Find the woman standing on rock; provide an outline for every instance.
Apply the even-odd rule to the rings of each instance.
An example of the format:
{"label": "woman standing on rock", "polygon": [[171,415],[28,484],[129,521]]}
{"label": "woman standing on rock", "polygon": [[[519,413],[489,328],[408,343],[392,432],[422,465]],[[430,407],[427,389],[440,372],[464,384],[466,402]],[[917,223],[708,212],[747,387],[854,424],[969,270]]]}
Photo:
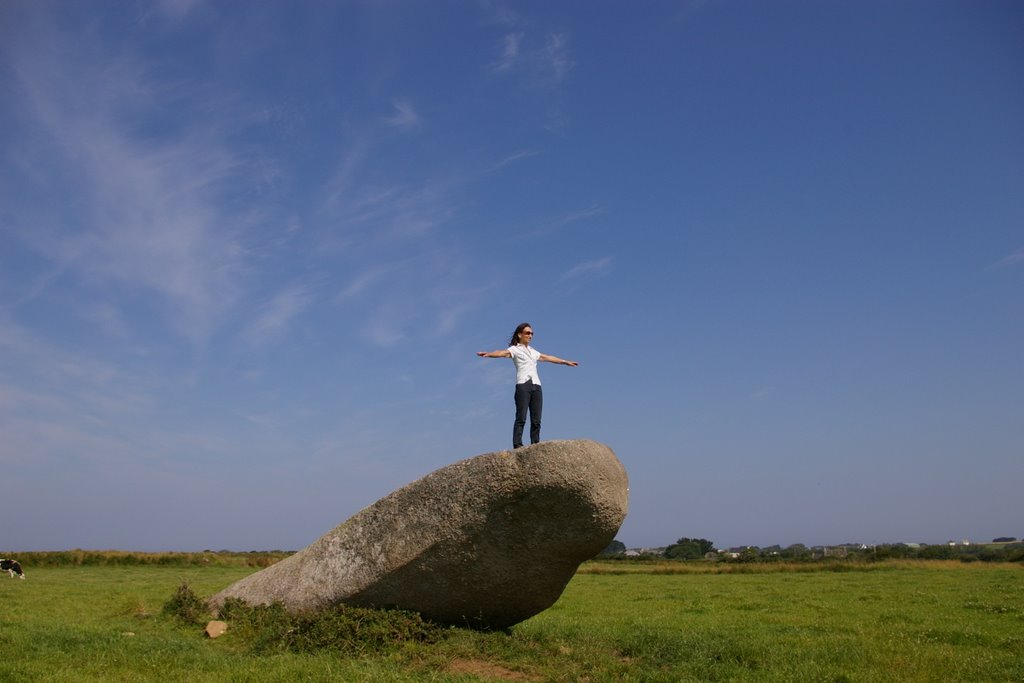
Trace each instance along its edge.
{"label": "woman standing on rock", "polygon": [[533,337],[532,325],[525,322],[517,326],[511,338],[509,348],[490,352],[477,352],[478,357],[489,358],[512,358],[516,368],[516,383],[514,396],[516,408],[516,413],[513,431],[513,448],[522,447],[522,435],[529,409],[531,428],[530,433],[531,445],[540,442],[540,433],[543,398],[541,384],[537,370],[537,362],[541,361],[576,367],[579,363],[540,353],[529,345]]}

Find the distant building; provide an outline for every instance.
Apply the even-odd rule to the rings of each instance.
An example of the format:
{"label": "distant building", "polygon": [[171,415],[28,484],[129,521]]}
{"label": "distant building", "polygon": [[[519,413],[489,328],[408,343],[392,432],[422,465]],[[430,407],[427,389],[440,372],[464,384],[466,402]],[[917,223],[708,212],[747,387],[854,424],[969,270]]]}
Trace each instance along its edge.
{"label": "distant building", "polygon": [[627,549],[623,554],[628,557],[653,556],[664,556],[665,547],[660,548],[637,548]]}

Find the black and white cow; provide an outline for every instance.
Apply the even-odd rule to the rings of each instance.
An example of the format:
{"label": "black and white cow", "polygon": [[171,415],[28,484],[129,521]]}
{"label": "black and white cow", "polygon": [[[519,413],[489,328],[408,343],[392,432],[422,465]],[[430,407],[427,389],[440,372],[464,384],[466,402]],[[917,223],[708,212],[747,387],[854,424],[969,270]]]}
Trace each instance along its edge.
{"label": "black and white cow", "polygon": [[12,579],[16,574],[19,578],[24,579],[25,575],[21,566],[20,563],[15,560],[5,559],[0,559],[0,571],[7,571]]}

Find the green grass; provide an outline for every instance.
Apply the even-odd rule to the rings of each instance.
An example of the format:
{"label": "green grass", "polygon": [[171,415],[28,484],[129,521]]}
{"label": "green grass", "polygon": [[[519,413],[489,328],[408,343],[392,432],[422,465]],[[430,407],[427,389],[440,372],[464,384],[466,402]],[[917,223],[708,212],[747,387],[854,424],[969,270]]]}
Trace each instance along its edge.
{"label": "green grass", "polygon": [[707,564],[636,567],[617,563],[587,563],[554,607],[506,632],[486,633],[447,628],[438,642],[411,642],[358,655],[338,650],[307,653],[256,647],[244,629],[235,629],[216,641],[203,638],[199,629],[163,614],[163,607],[184,581],[199,595],[208,595],[255,570],[245,566],[88,566],[27,568],[27,581],[0,579],[0,679],[11,681],[330,681],[467,681],[482,680],[593,681],[1024,681],[1024,569],[1020,565],[902,562],[819,571],[778,569],[719,572]]}

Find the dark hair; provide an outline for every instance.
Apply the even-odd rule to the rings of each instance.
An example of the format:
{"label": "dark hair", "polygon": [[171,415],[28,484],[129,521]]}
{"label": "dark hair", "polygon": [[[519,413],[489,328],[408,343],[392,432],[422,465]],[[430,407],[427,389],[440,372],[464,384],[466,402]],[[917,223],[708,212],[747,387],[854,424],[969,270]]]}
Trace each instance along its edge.
{"label": "dark hair", "polygon": [[524,329],[528,327],[532,328],[531,324],[527,322],[523,322],[516,327],[509,344],[511,346],[516,346],[519,342],[519,335]]}

